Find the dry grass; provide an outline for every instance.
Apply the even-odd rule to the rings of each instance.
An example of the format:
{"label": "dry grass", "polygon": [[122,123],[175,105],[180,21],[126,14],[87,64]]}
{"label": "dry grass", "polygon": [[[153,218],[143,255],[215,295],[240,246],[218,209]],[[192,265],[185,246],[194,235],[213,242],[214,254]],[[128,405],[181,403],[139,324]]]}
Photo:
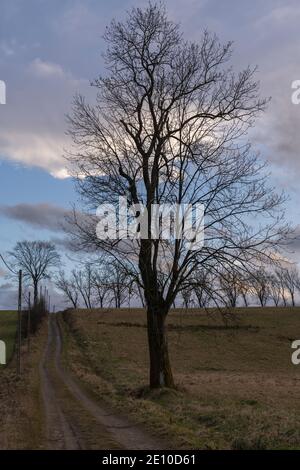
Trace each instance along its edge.
{"label": "dry grass", "polygon": [[64,328],[67,335],[65,358],[73,372],[89,390],[101,400],[106,401],[131,415],[133,419],[142,422],[152,430],[168,439],[174,448],[273,448],[300,449],[300,368],[291,364],[291,341],[300,338],[300,308],[237,309],[237,319],[226,328],[216,311],[208,313],[191,310],[184,312],[175,309],[169,316],[169,339],[171,359],[178,390],[151,391],[147,390],[148,361],[145,313],[139,309],[105,310],[78,310],[65,314]]}
{"label": "dry grass", "polygon": [[47,336],[47,326],[45,321],[39,330],[39,334],[32,339],[30,355],[28,354],[26,345],[24,344],[21,357],[22,359],[22,372],[21,377],[16,376],[16,369],[15,358],[13,357],[8,366],[0,370],[0,401],[1,405],[0,420],[0,449],[40,449],[45,438],[44,431],[44,425],[43,406],[39,381],[38,366]]}
{"label": "dry grass", "polygon": [[[17,312],[13,311],[0,311],[0,340],[4,341],[6,345],[6,357],[7,363],[10,361],[13,354],[15,341],[17,322]],[[0,365],[1,369],[4,365]]]}

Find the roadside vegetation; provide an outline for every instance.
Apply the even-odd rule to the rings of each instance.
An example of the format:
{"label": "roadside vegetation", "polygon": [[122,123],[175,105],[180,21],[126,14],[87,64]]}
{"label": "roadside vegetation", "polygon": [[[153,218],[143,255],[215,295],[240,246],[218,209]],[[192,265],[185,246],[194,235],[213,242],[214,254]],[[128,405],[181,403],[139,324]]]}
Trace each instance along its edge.
{"label": "roadside vegetation", "polygon": [[[37,449],[42,448],[45,437],[44,432],[44,422],[42,398],[40,388],[38,369],[47,337],[47,332],[46,321],[39,327],[39,334],[32,337],[30,355],[27,351],[27,345],[23,344],[21,357],[22,371],[20,378],[16,372],[15,356],[13,356],[7,366],[0,369],[0,401],[1,405],[0,422],[0,429],[6,432],[0,432],[0,449]],[[15,335],[11,343],[13,348]]]}
{"label": "roadside vegetation", "polygon": [[[17,323],[17,312],[13,311],[0,311],[0,340],[4,341],[6,345],[6,357],[7,363],[10,361],[14,351]],[[4,366],[0,364],[0,368],[3,368]]]}

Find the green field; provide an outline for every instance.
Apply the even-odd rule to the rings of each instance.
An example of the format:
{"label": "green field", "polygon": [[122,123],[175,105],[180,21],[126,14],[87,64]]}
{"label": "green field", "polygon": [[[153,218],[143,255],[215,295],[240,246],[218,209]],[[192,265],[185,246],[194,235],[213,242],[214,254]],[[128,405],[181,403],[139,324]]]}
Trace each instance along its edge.
{"label": "green field", "polygon": [[7,356],[6,357],[7,363],[9,362],[12,356],[14,349],[16,333],[17,321],[17,311],[0,311],[0,339],[6,343],[6,352]]}
{"label": "green field", "polygon": [[170,353],[177,390],[163,390],[151,391],[147,388],[148,376],[148,356],[145,312],[136,309],[106,310],[79,310],[64,314],[64,319],[61,323],[65,336],[65,363],[89,391],[101,401],[106,401],[170,442],[173,448],[230,449],[300,449],[300,366],[291,364],[291,341],[300,338],[300,308],[249,308],[236,310],[237,314],[236,321],[226,328],[217,312],[192,311],[172,312],[169,318],[169,337]]}

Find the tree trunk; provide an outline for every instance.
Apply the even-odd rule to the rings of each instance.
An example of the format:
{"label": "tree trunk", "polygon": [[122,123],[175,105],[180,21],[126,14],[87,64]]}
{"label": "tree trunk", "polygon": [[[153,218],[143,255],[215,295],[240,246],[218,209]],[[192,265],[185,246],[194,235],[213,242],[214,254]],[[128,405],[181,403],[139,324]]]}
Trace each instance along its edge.
{"label": "tree trunk", "polygon": [[174,382],[169,358],[168,347],[167,334],[165,322],[167,313],[162,310],[164,309],[154,308],[150,306],[147,310],[148,344],[149,342],[150,370],[150,388],[156,388],[165,387],[174,388]]}
{"label": "tree trunk", "polygon": [[33,303],[34,301],[34,306],[36,306],[38,302],[38,282],[36,281],[33,282],[34,292],[34,296]]}
{"label": "tree trunk", "polygon": [[291,294],[292,306],[295,307],[295,301],[294,294],[292,291]]}

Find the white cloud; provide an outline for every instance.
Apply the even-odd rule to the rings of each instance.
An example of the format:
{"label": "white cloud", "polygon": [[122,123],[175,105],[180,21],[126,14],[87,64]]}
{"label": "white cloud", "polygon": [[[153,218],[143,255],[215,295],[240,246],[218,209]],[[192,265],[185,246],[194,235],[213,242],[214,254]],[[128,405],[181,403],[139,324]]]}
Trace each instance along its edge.
{"label": "white cloud", "polygon": [[4,133],[0,133],[1,154],[6,158],[25,165],[38,167],[47,171],[53,176],[57,178],[62,179],[69,177],[69,174],[66,168],[66,162],[63,156],[64,147],[66,147],[66,139],[64,139],[60,136],[42,133],[31,133],[29,132],[23,133],[11,131]]}
{"label": "white cloud", "polygon": [[28,166],[38,167],[48,172],[53,176],[60,179],[70,177],[66,167],[66,161],[63,157],[66,149],[70,147],[70,142],[66,135],[66,121],[65,117],[70,111],[73,97],[79,90],[85,94],[88,81],[75,78],[58,64],[36,58],[21,69],[14,82],[7,83],[7,105],[1,108],[0,119],[0,158],[13,161]]}
{"label": "white cloud", "polygon": [[282,5],[274,8],[265,15],[259,18],[256,22],[256,26],[263,28],[268,27],[268,28],[273,27],[282,27],[282,25],[287,24],[294,23],[296,20],[298,23],[300,16],[300,10],[299,5]]}
{"label": "white cloud", "polygon": [[66,76],[66,75],[62,67],[58,64],[53,63],[41,60],[40,58],[36,58],[29,66],[29,70],[35,75],[42,78],[55,77],[62,78]]}

